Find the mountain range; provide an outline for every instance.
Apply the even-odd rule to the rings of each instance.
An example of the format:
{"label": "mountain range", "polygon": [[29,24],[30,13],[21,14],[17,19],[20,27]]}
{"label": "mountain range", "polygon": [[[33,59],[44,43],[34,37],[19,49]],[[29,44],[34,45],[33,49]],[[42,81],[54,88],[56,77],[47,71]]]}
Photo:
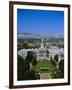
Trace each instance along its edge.
{"label": "mountain range", "polygon": [[24,32],[26,33],[17,33],[17,38],[21,39],[26,38],[31,38],[38,39],[43,37],[48,38],[64,38],[64,35],[62,34],[47,34],[49,35],[41,34],[34,33],[30,33]]}

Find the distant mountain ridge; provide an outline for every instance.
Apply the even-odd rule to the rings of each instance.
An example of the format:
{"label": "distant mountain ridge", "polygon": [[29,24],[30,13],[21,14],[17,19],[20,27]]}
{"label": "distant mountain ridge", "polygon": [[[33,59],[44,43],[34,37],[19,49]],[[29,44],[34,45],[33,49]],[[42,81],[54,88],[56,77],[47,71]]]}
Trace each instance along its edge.
{"label": "distant mountain ridge", "polygon": [[17,33],[17,38],[21,39],[26,38],[32,38],[36,39],[44,37],[47,38],[64,38],[64,35],[60,34],[47,34],[49,35],[41,34],[34,33],[30,33],[24,32],[26,33]]}

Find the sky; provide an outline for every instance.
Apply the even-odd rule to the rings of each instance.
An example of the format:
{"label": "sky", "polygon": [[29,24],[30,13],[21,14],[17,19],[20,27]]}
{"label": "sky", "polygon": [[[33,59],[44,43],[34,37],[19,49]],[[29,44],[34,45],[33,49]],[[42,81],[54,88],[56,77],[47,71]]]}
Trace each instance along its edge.
{"label": "sky", "polygon": [[39,10],[25,9],[17,9],[17,27],[18,33],[22,33],[27,32],[32,33],[47,34],[55,34],[53,33],[58,34],[61,33],[59,34],[64,34],[64,12],[62,11],[57,11],[43,10]]}

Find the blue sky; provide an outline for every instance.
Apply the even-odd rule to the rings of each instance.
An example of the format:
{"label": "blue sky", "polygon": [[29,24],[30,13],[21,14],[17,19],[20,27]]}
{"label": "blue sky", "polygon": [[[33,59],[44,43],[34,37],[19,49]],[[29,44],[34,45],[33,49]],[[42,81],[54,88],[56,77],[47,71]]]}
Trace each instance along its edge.
{"label": "blue sky", "polygon": [[57,34],[61,33],[62,35],[64,32],[64,12],[62,11],[56,11],[42,10],[38,10],[24,9],[18,9],[17,12],[17,23],[18,33],[22,33],[27,32],[33,33],[46,34],[55,34],[53,33]]}

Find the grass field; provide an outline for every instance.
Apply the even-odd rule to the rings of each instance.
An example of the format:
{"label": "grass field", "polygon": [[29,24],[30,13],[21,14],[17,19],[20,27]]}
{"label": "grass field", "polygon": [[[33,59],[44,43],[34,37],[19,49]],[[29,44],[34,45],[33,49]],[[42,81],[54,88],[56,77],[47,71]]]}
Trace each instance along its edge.
{"label": "grass field", "polygon": [[55,71],[56,69],[56,67],[51,64],[50,60],[44,60],[46,59],[42,60],[39,60],[36,66],[32,66],[32,68],[39,72],[46,72],[51,73]]}

